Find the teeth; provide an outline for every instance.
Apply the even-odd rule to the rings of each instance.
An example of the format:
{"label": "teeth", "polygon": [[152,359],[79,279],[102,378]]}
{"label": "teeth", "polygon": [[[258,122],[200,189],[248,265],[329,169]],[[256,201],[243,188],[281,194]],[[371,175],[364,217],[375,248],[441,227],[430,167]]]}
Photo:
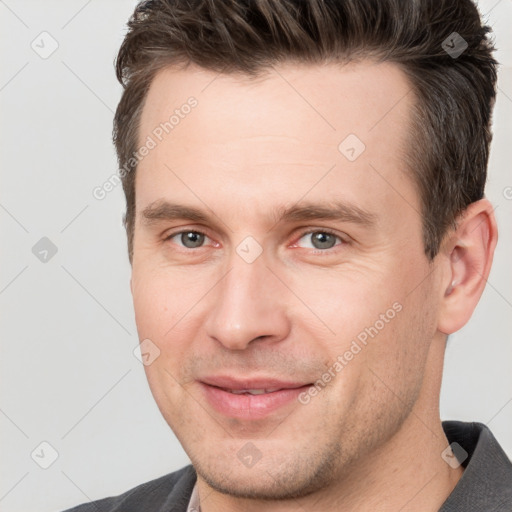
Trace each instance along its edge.
{"label": "teeth", "polygon": [[230,392],[234,394],[244,394],[259,395],[274,392],[278,390],[280,388],[273,388],[271,389],[258,389],[238,390],[227,390]]}

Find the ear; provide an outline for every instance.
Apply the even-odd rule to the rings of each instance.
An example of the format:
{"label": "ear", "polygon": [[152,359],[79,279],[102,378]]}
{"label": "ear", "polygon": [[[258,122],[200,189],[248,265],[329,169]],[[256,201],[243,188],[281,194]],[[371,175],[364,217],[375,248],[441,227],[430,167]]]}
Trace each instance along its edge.
{"label": "ear", "polygon": [[440,256],[442,257],[443,273],[438,321],[438,330],[445,334],[450,334],[462,328],[469,320],[484,290],[491,268],[493,256],[497,241],[497,227],[492,205],[487,199],[482,199],[471,204],[458,218],[456,224],[456,229],[449,234],[443,243]]}

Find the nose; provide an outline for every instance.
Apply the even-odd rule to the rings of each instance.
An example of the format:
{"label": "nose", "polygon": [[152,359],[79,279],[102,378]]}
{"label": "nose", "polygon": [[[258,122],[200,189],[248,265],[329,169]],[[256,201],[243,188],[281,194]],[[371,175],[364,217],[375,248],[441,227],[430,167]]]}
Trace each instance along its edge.
{"label": "nose", "polygon": [[215,340],[230,350],[244,350],[253,342],[257,340],[273,343],[286,339],[290,331],[290,321],[287,313],[288,299],[286,295],[286,289],[267,266],[263,257],[249,264],[234,253],[228,273],[215,288],[215,292],[211,298],[213,305],[206,320],[205,328],[209,337]]}

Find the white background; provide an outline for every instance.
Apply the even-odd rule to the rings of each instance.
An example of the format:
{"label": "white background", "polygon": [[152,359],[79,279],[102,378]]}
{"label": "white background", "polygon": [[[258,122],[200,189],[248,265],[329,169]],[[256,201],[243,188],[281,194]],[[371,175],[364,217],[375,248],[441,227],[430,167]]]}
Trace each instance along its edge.
{"label": "white background", "polygon": [[[141,365],[132,353],[138,342],[129,287],[130,270],[122,221],[124,199],[120,185],[101,201],[94,198],[91,191],[116,172],[117,166],[111,139],[112,117],[122,91],[114,76],[113,62],[135,2],[126,0],[45,0],[0,0],[0,32],[2,40],[0,79],[1,124],[0,145],[1,170],[0,217],[2,232],[0,275],[1,338],[2,342],[0,421],[1,448],[0,511],[57,511],[91,499],[118,494],[136,485],[179,468],[189,461],[153,402]],[[491,0],[478,4],[495,32],[501,66],[487,194],[495,206],[501,236],[489,284],[470,324],[449,340],[442,396],[442,418],[486,422],[508,454],[512,456],[512,271],[512,202],[504,192],[511,185],[512,75],[511,0]],[[51,444],[58,453],[58,459],[47,469],[40,468],[30,456],[43,440]],[[30,46],[44,30],[60,45],[51,56],[43,60]],[[46,236],[58,247],[58,253],[45,264],[35,257],[31,247]],[[51,39],[45,39],[45,48],[50,49]]]}

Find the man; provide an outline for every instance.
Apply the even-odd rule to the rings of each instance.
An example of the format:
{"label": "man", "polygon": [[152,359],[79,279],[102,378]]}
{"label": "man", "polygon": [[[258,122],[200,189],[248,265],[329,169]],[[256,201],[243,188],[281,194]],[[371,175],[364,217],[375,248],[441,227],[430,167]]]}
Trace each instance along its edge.
{"label": "man", "polygon": [[477,304],[489,274],[498,234],[492,207],[484,194],[497,68],[487,30],[470,0],[379,1],[357,0],[158,0],[140,3],[136,9],[117,60],[117,75],[125,89],[115,116],[114,136],[127,202],[126,222],[135,313],[149,384],[158,407],[190,457],[192,465],[114,497],[77,507],[77,511],[398,511],[512,510],[512,465],[487,427],[479,423],[441,422],[438,406],[446,337],[466,324]]}

